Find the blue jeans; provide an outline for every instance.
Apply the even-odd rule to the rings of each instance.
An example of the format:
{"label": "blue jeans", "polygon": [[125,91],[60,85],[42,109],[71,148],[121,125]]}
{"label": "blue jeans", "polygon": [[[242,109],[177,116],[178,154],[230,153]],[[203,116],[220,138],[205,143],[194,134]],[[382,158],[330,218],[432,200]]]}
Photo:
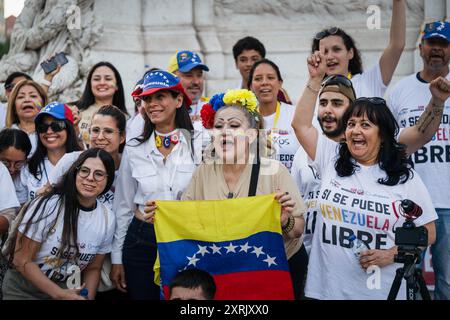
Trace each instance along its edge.
{"label": "blue jeans", "polygon": [[450,300],[450,209],[436,209],[439,218],[435,221],[436,227],[436,242],[431,247],[433,268],[435,275],[435,300]]}
{"label": "blue jeans", "polygon": [[146,223],[135,218],[134,217],[129,226],[124,243],[122,257],[129,298],[133,300],[160,300],[160,287],[154,283],[154,274],[153,269],[157,254],[156,238],[154,228],[152,224]]}

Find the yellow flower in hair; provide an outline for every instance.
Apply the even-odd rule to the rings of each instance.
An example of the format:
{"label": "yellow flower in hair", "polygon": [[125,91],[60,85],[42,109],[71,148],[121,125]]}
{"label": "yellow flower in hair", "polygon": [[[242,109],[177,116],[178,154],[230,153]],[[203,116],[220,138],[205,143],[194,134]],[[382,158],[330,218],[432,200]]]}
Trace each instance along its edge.
{"label": "yellow flower in hair", "polygon": [[239,105],[246,108],[251,114],[257,111],[257,99],[253,92],[245,89],[238,89],[236,90],[231,90],[227,91],[223,98],[223,102],[227,105]]}

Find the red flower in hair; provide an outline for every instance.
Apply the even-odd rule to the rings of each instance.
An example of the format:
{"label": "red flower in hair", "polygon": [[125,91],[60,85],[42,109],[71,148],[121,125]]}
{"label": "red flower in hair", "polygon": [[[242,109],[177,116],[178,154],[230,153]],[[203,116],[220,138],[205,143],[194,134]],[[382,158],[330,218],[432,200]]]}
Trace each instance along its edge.
{"label": "red flower in hair", "polygon": [[209,103],[204,105],[203,106],[200,113],[201,118],[204,128],[209,129],[213,128],[214,124],[214,118],[216,111],[215,112],[213,108]]}

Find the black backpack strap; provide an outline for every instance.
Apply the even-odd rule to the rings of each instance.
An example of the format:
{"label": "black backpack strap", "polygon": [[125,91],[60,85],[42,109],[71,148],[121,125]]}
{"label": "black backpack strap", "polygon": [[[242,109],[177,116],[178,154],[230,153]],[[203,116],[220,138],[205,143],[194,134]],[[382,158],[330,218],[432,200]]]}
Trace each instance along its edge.
{"label": "black backpack strap", "polygon": [[259,145],[259,139],[257,139],[257,157],[256,164],[255,162],[252,166],[251,178],[250,183],[249,192],[248,196],[255,196],[258,182],[260,167]]}

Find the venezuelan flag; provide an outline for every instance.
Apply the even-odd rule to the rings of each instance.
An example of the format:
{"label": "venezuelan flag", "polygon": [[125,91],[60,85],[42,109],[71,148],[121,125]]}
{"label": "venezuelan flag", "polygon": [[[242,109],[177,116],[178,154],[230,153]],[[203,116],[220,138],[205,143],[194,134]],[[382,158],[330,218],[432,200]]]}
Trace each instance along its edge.
{"label": "venezuelan flag", "polygon": [[280,205],[274,198],[274,194],[261,196],[224,200],[194,201],[158,201],[155,219],[155,228],[158,245],[161,284],[165,297],[168,297],[168,287],[172,279],[179,271],[189,268],[197,268],[207,271],[214,277],[217,289],[216,300],[252,300],[293,299],[293,289],[283,242],[280,224]]}

